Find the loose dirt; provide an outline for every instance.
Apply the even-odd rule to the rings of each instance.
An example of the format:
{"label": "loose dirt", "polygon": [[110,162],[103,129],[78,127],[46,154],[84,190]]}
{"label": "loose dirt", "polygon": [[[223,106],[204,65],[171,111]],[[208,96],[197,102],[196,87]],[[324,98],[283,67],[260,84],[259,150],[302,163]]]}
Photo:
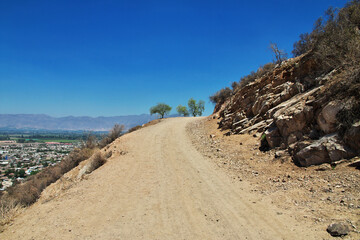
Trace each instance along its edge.
{"label": "loose dirt", "polygon": [[[255,191],[256,185],[246,179],[246,175],[234,175],[234,172],[219,166],[228,160],[226,156],[218,156],[207,150],[208,145],[202,141],[206,133],[202,128],[205,118],[176,118],[168,119],[126,135],[118,139],[106,149],[113,152],[107,163],[84,178],[58,191],[55,197],[49,198],[46,194],[30,207],[0,234],[0,239],[326,239],[330,237],[324,230],[313,226],[313,222],[300,221],[297,216],[302,213],[293,208],[283,209],[276,204],[271,196]],[[216,152],[221,153],[225,150],[215,148]],[[58,181],[51,189],[59,185]],[[245,147],[249,143],[244,142]]]}
{"label": "loose dirt", "polygon": [[193,145],[205,156],[210,159],[230,177],[235,181],[247,181],[251,186],[250,191],[259,195],[264,199],[271,199],[270,202],[278,207],[280,213],[286,212],[290,215],[300,224],[304,225],[311,224],[309,228],[319,233],[319,239],[336,239],[328,235],[322,236],[320,232],[325,232],[328,225],[335,222],[344,222],[352,231],[342,239],[360,239],[360,183],[359,158],[339,162],[335,165],[326,164],[305,168],[296,166],[287,152],[276,149],[265,152],[259,151],[261,133],[225,136],[223,132],[218,129],[217,119],[212,116],[202,121],[194,122],[188,125],[188,130],[193,141]]}

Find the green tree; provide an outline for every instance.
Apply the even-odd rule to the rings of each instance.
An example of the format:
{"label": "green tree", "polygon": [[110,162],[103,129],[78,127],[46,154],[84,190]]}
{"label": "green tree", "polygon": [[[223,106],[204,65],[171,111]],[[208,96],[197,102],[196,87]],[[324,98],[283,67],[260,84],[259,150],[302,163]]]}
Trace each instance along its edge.
{"label": "green tree", "polygon": [[172,108],[168,105],[164,103],[158,103],[157,105],[150,108],[150,113],[151,115],[155,114],[159,114],[161,118],[164,118],[165,115],[169,114]]}
{"label": "green tree", "polygon": [[203,100],[199,100],[198,103],[192,98],[190,98],[188,102],[188,104],[189,112],[190,112],[192,116],[201,116],[205,108],[205,102]]}
{"label": "green tree", "polygon": [[205,102],[203,100],[199,100],[197,106],[198,104],[197,108],[198,107],[197,111],[199,112],[197,112],[199,116],[202,116],[202,114],[205,109]]}
{"label": "green tree", "polygon": [[179,115],[183,115],[185,118],[185,116],[189,116],[189,112],[186,106],[178,105],[177,108],[177,113],[178,111]]}

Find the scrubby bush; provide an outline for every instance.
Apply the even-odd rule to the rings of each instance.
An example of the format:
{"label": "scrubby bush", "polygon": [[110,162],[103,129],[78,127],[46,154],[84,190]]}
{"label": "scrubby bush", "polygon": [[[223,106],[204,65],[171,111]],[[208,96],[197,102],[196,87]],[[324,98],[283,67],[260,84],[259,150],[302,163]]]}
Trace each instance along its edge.
{"label": "scrubby bush", "polygon": [[339,66],[348,65],[354,66],[358,64],[360,57],[360,0],[353,0],[345,5],[345,7],[339,10],[338,9],[330,8],[326,11],[324,16],[318,19],[315,24],[313,31],[309,35],[307,33],[300,35],[300,40],[294,44],[294,49],[292,52],[294,56],[298,56],[310,50],[322,65],[324,71],[329,71]]}
{"label": "scrubby bush", "polygon": [[232,94],[232,90],[228,87],[227,87],[220,90],[211,96],[209,98],[212,103],[217,104],[221,104],[225,102],[231,95]]}
{"label": "scrubby bush", "polygon": [[259,67],[256,72],[252,71],[250,74],[245,76],[241,78],[239,83],[236,87],[240,88],[252,82],[266,74],[272,70],[273,70],[276,64],[271,62]]}
{"label": "scrubby bush", "polygon": [[[24,208],[13,200],[9,199],[5,199],[1,198],[0,201],[0,226],[2,226],[11,222],[15,216],[17,216],[23,209]],[[1,229],[0,227],[0,231],[1,233]]]}
{"label": "scrubby bush", "polygon": [[89,164],[89,168],[87,169],[87,173],[91,173],[92,172],[101,166],[106,162],[106,160],[103,156],[100,151],[97,151],[91,158]]}
{"label": "scrubby bush", "polygon": [[40,172],[35,175],[28,177],[27,181],[21,184],[15,185],[7,189],[7,198],[12,201],[23,206],[27,206],[32,204],[39,198],[42,191],[48,186],[52,183],[56,182],[61,176],[75,167],[82,161],[88,159],[92,155],[93,151],[92,149],[84,148],[82,149],[76,149],[68,155],[65,159],[55,166],[51,166],[44,169]]}
{"label": "scrubby bush", "polygon": [[142,126],[140,125],[136,125],[138,126],[135,126],[129,129],[128,132],[129,133],[133,132],[142,128]]}
{"label": "scrubby bush", "polygon": [[105,155],[106,160],[107,159],[111,157],[112,155],[112,151],[108,151]]}
{"label": "scrubby bush", "polygon": [[294,57],[300,56],[301,55],[309,51],[313,48],[313,40],[310,34],[306,33],[302,34],[301,33],[299,37],[300,39],[298,41],[293,44],[293,48],[292,53]]}
{"label": "scrubby bush", "polygon": [[276,64],[280,64],[283,61],[287,59],[287,52],[286,54],[285,50],[279,49],[276,43],[270,43],[269,47],[272,51],[274,53],[275,59],[272,61]]}
{"label": "scrubby bush", "polygon": [[92,149],[96,147],[97,145],[97,139],[95,135],[90,133],[89,133],[85,142],[85,144],[83,141],[83,147],[86,148]]}
{"label": "scrubby bush", "polygon": [[115,124],[113,128],[109,131],[108,135],[104,136],[100,141],[98,144],[98,147],[101,148],[102,148],[111,143],[119,137],[120,137],[124,129],[124,125]]}

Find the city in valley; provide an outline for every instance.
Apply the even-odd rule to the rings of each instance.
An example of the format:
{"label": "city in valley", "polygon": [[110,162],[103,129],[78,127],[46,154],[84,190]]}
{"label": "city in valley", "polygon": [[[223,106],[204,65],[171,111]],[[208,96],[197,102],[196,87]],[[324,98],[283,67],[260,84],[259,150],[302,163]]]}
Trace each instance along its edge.
{"label": "city in valley", "polygon": [[16,141],[6,140],[8,141],[0,141],[0,190],[2,191],[11,186],[15,183],[24,181],[29,175],[34,175],[45,167],[56,164],[66,157],[73,149],[81,146],[81,141],[75,141],[70,143],[54,142],[17,143]]}

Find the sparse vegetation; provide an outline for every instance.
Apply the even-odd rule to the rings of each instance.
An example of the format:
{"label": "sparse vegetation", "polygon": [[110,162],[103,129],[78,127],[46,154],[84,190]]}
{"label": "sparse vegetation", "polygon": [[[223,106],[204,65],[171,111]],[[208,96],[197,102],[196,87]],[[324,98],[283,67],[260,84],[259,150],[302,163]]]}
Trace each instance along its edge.
{"label": "sparse vegetation", "polygon": [[293,51],[292,52],[294,56],[298,56],[306,52],[311,51],[315,58],[321,63],[324,71],[328,71],[340,66],[349,65],[353,66],[357,65],[360,58],[360,0],[353,0],[346,4],[344,8],[340,9],[329,8],[322,17],[317,20],[311,33],[305,33],[300,35],[300,41],[295,42]]}
{"label": "sparse vegetation", "polygon": [[86,172],[87,174],[92,172],[104,164],[105,164],[106,160],[103,156],[100,151],[98,151],[94,153],[90,160],[89,165],[89,166]]}
{"label": "sparse vegetation", "polygon": [[274,53],[275,59],[272,61],[276,64],[280,64],[283,61],[287,59],[287,52],[286,54],[285,50],[279,49],[276,43],[270,43],[269,47],[272,51]]}
{"label": "sparse vegetation", "polygon": [[[228,87],[227,87],[220,90],[211,96],[209,98],[212,103],[217,104],[221,104],[225,102],[231,95],[232,94],[232,90]],[[236,85],[235,87],[236,82],[234,82],[233,85],[233,89],[237,87]]]}
{"label": "sparse vegetation", "polygon": [[124,129],[124,127],[123,125],[115,124],[113,128],[109,131],[108,135],[103,137],[99,143],[98,146],[100,148],[102,148],[111,143],[116,139],[121,136],[122,133]]}
{"label": "sparse vegetation", "polygon": [[[79,163],[91,157],[89,168],[91,172],[105,163],[106,161],[105,157],[101,154],[97,147],[100,146],[105,146],[113,141],[120,136],[125,126],[116,124],[106,137],[105,136],[98,144],[96,137],[90,134],[85,144],[83,144],[82,148],[76,148],[64,159],[58,164],[54,166],[50,166],[35,174],[28,177],[26,182],[14,185],[8,188],[5,193],[1,195],[0,204],[0,212],[1,216],[0,223],[5,224],[22,208],[30,205],[36,202],[43,190],[52,183],[56,182],[63,175],[79,165]],[[111,152],[105,156],[110,157],[112,153]],[[24,173],[20,172],[17,174],[21,175]]]}
{"label": "sparse vegetation", "polygon": [[133,132],[142,128],[142,126],[140,125],[136,125],[138,126],[135,126],[129,129],[128,132],[129,133]]}
{"label": "sparse vegetation", "polygon": [[159,114],[160,116],[160,118],[164,118],[164,116],[169,114],[172,108],[168,105],[164,103],[158,103],[157,105],[150,108],[150,113],[151,115],[155,114]]}
{"label": "sparse vegetation", "polygon": [[92,154],[94,150],[87,148],[83,148],[81,149],[76,149],[61,162],[54,166],[48,167],[43,170],[35,175],[29,177],[27,181],[21,184],[15,185],[7,189],[7,194],[2,197],[6,199],[11,202],[13,202],[22,206],[26,206],[30,205],[36,201],[40,196],[41,192],[49,185],[54,182],[58,180],[61,176],[75,167],[82,161],[88,159]]}
{"label": "sparse vegetation", "polygon": [[[0,201],[0,227],[11,222],[17,215],[21,213],[24,208],[13,200],[6,200],[1,198]],[[0,230],[1,232],[1,227]]]}

